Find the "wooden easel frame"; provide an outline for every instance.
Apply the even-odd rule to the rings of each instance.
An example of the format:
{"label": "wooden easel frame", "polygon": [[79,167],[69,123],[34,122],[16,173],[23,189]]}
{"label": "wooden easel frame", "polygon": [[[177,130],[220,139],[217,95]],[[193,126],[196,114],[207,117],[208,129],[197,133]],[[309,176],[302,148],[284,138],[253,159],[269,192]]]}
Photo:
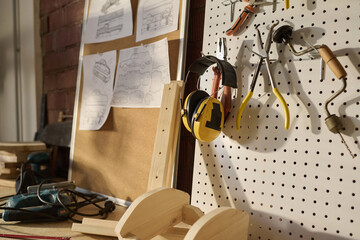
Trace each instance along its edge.
{"label": "wooden easel frame", "polygon": [[[106,196],[114,197],[117,203],[123,205],[129,205],[131,201],[146,191],[148,183],[147,175],[150,171],[153,146],[152,144],[141,157],[134,157],[134,162],[139,158],[142,162],[145,155],[149,157],[144,164],[132,162],[129,158],[124,165],[120,162],[118,167],[126,165],[135,166],[143,166],[141,171],[135,171],[141,176],[138,180],[141,184],[141,189],[127,184],[134,182],[122,174],[118,174],[121,178],[115,181],[96,184],[92,185],[85,177],[79,180],[79,169],[83,168],[77,164],[84,166],[92,166],[91,162],[84,162],[84,159],[88,159],[87,156],[79,158],[79,152],[85,149],[78,150],[77,144],[84,143],[83,139],[88,139],[92,142],[97,134],[94,130],[91,134],[85,135],[79,135],[78,127],[79,111],[81,103],[77,100],[81,97],[82,77],[82,63],[84,54],[85,55],[112,50],[114,45],[116,50],[134,46],[130,43],[135,37],[135,35],[125,38],[103,43],[95,44],[84,44],[83,38],[81,43],[76,91],[74,110],[73,128],[70,155],[70,160],[69,179],[77,181],[78,190],[86,192],[93,192],[100,193]],[[179,27],[177,31],[167,34],[169,43],[170,71],[172,79],[181,79],[184,74],[184,70],[186,42],[186,34],[188,14],[188,0],[180,0],[181,4]],[[144,109],[144,112],[150,113],[149,117],[152,121],[153,126],[148,137],[147,142],[154,141],[157,127],[155,128],[159,114],[159,109]],[[114,109],[110,111],[111,121],[116,121],[119,111],[126,112],[121,117],[133,114],[137,110],[126,109],[122,110]],[[89,8],[90,0],[86,0],[84,9],[83,28],[83,34],[86,27],[87,12]],[[161,36],[137,43],[133,45],[147,44],[164,38],[166,36]],[[98,136],[108,138],[107,134],[112,127],[107,126],[103,132],[100,131]],[[100,175],[85,169],[80,172],[81,175]],[[119,190],[119,185],[114,189],[112,185],[121,184],[126,186]],[[138,4],[133,5],[133,19],[136,19],[134,9]],[[136,119],[139,119],[139,114],[135,113]],[[109,158],[114,160],[115,153]],[[131,0],[133,4],[137,2],[136,0]],[[170,50],[175,48],[179,50],[174,51]],[[108,141],[113,141],[117,139],[111,139]],[[128,176],[136,175],[133,173]],[[102,186],[106,186],[105,190]],[[116,175],[112,173],[109,175]],[[136,189],[136,191],[131,190]]]}

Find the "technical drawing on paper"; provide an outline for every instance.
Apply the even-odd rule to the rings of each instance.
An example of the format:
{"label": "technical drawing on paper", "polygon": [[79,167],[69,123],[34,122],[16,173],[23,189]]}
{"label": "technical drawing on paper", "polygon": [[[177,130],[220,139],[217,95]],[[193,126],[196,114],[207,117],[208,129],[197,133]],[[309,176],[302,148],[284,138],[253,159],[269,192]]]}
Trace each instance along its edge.
{"label": "technical drawing on paper", "polygon": [[163,84],[170,82],[169,64],[167,38],[148,45],[120,50],[119,60],[114,92],[112,102],[112,106],[123,107],[159,107],[161,103]]}
{"label": "technical drawing on paper", "polygon": [[153,5],[149,5],[145,4],[143,8],[143,19],[142,23],[141,32],[142,33],[150,31],[155,31],[162,28],[172,25],[173,21],[172,9],[173,5],[172,6],[172,1],[161,1],[163,2],[158,2]]}
{"label": "technical drawing on paper", "polygon": [[89,94],[89,97],[87,101],[83,103],[84,105],[84,112],[86,112],[86,116],[81,120],[85,122],[82,124],[89,125],[97,125],[103,122],[104,122],[105,114],[107,110],[108,100],[108,96],[103,94],[98,90],[95,90]]}
{"label": "technical drawing on paper", "polygon": [[110,8],[115,5],[116,6],[118,6],[120,4],[120,0],[108,0],[102,5],[101,9],[101,12],[105,14],[108,13],[109,8]]}
{"label": "technical drawing on paper", "polygon": [[105,59],[100,59],[100,60],[95,62],[95,64],[93,68],[93,73],[95,77],[105,83],[107,83],[110,79],[110,72],[111,74],[110,68],[107,64]]}
{"label": "technical drawing on paper", "polygon": [[98,24],[96,34],[96,38],[100,38],[106,36],[110,36],[115,35],[121,31],[123,27],[122,19],[123,15],[123,9],[120,9],[120,10],[106,14],[102,16],[99,16],[98,20]]}
{"label": "technical drawing on paper", "polygon": [[132,35],[132,12],[130,0],[107,0],[104,4],[103,1],[91,1],[89,16],[86,24],[85,33],[85,43],[92,43],[112,40],[123,37],[127,36]]}
{"label": "technical drawing on paper", "polygon": [[137,30],[137,41],[140,41],[149,38],[153,37],[173,31],[177,29],[178,25],[179,4],[178,0],[150,0],[146,1],[140,1],[138,9],[138,14],[137,23],[138,21]]}
{"label": "technical drawing on paper", "polygon": [[79,130],[95,130],[100,129],[105,122],[109,113],[111,105],[110,105],[112,94],[116,61],[116,50],[101,54],[97,54],[84,56],[83,64],[84,74],[83,90],[82,94],[80,118],[80,123]]}

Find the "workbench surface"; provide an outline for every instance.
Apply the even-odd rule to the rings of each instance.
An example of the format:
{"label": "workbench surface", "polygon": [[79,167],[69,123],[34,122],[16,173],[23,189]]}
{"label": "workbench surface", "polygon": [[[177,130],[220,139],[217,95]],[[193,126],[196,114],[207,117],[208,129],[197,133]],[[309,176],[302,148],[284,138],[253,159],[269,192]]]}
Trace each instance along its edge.
{"label": "workbench surface", "polygon": [[[71,237],[71,240],[100,239],[118,239],[113,237],[98,236],[76,232],[73,232],[71,229],[73,222],[70,220],[59,222],[31,223],[5,222],[0,218],[0,234],[28,235],[39,236],[64,237]],[[126,209],[125,207],[117,206],[116,207],[115,211],[109,214],[107,220],[119,220],[125,211]],[[15,187],[3,186],[0,185],[0,197],[3,196],[10,195],[15,193]],[[14,239],[12,238],[6,238],[0,237],[0,239]],[[80,219],[77,215],[76,219]]]}

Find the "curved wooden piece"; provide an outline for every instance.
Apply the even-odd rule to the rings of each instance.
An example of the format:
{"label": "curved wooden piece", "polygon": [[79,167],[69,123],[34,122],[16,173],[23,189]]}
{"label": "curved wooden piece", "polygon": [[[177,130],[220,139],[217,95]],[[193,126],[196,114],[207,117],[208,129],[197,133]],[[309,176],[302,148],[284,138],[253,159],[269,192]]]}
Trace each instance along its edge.
{"label": "curved wooden piece", "polygon": [[191,227],[184,240],[231,240],[235,239],[240,240],[246,240],[248,233],[249,218],[248,214],[240,210],[228,207],[224,207],[213,210],[207,214],[202,217]]}
{"label": "curved wooden piece", "polygon": [[183,207],[182,212],[182,222],[183,222],[189,225],[193,225],[197,220],[201,218],[204,214],[200,209],[194,206],[190,205],[187,205]]}
{"label": "curved wooden piece", "polygon": [[130,206],[119,221],[115,229],[115,232],[119,239],[135,237],[142,240],[149,239],[155,236],[165,232],[171,227],[182,221],[182,212],[183,206],[189,204],[190,197],[187,193],[171,188],[159,188],[146,193],[137,198]]}

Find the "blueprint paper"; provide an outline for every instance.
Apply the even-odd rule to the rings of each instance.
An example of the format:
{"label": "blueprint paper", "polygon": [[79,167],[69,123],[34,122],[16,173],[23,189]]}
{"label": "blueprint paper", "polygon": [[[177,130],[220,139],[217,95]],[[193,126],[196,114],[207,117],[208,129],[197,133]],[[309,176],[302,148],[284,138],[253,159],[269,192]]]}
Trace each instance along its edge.
{"label": "blueprint paper", "polygon": [[146,45],[120,50],[119,59],[112,102],[112,106],[119,107],[131,107],[135,108],[160,107],[163,89],[164,84],[169,83],[170,79],[168,45],[167,38],[166,38],[157,42]]}
{"label": "blueprint paper", "polygon": [[178,20],[179,16],[180,0],[139,0],[137,15],[137,23],[136,42],[141,41],[150,38],[154,37],[174,31],[178,29]]}
{"label": "blueprint paper", "polygon": [[108,41],[132,35],[133,31],[132,12],[131,4],[130,0],[95,0],[91,1],[88,18],[86,23],[85,32],[84,43],[94,43]]}
{"label": "blueprint paper", "polygon": [[111,106],[111,100],[113,89],[115,66],[116,68],[116,50],[108,52],[97,54],[84,56],[83,61],[84,78],[83,83],[80,116],[80,121],[79,130],[96,130],[100,129],[107,119]]}

